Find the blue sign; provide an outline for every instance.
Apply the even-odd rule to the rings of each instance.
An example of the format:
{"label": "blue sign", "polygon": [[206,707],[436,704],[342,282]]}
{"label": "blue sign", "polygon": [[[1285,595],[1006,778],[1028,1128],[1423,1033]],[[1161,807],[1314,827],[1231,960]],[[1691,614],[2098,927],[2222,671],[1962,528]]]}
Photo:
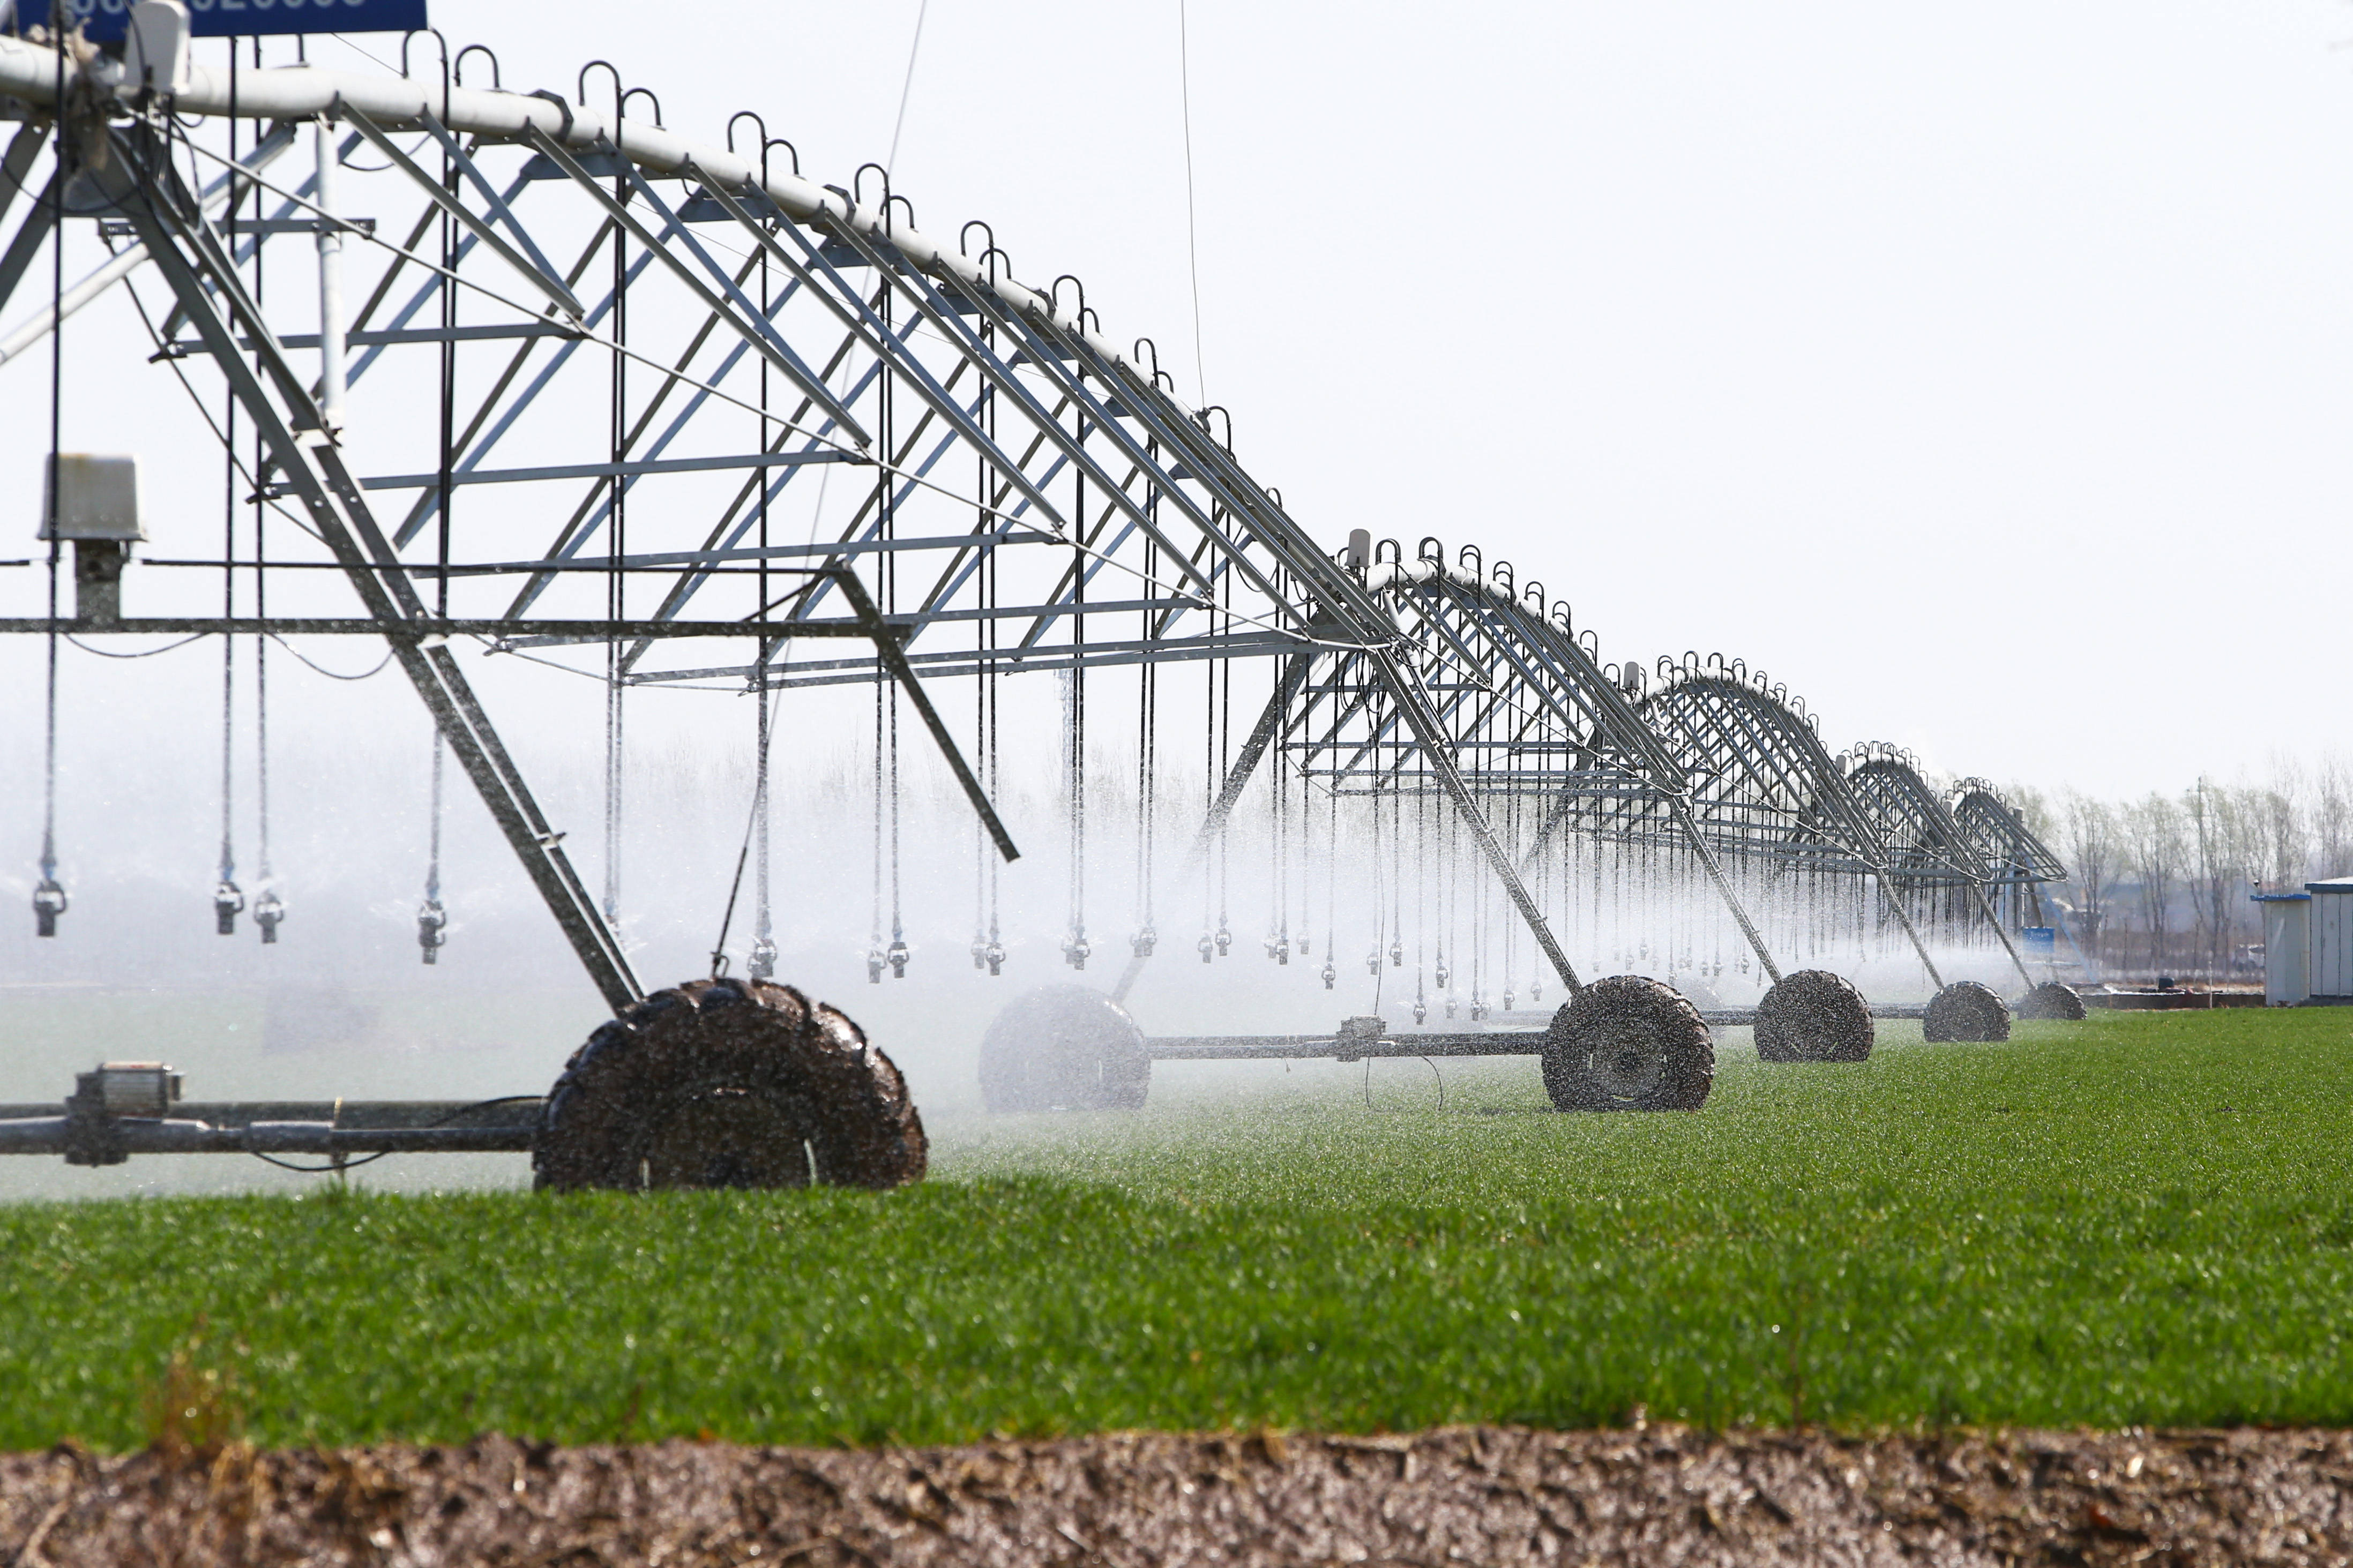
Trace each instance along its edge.
{"label": "blue sign", "polygon": [[2055,928],[2022,928],[2021,931],[2023,955],[2031,961],[2051,962],[2055,958]]}
{"label": "blue sign", "polygon": [[[427,26],[427,0],[186,0],[194,37],[239,37],[269,34],[353,33],[419,30]],[[132,0],[64,0],[69,17],[85,25],[87,37],[98,42],[122,38]],[[48,22],[52,0],[16,0],[17,29]]]}

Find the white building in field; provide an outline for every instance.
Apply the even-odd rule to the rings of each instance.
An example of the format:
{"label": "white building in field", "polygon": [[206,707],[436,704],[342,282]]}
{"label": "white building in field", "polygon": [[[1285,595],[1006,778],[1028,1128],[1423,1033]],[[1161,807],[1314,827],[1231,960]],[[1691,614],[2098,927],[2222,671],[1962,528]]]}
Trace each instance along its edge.
{"label": "white building in field", "polygon": [[2353,876],[2307,883],[2303,893],[2256,894],[2254,900],[2263,907],[2265,944],[2265,998],[2268,1005],[2353,1005]]}

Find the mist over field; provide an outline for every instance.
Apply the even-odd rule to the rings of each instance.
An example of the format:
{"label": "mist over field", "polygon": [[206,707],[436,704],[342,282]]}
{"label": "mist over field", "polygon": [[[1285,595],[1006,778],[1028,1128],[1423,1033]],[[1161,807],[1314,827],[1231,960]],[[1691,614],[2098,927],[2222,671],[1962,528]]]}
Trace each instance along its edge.
{"label": "mist over field", "polygon": [[[440,892],[450,921],[437,964],[422,964],[416,934],[430,835],[430,732],[422,707],[396,666],[359,681],[330,679],[279,644],[269,647],[269,877],[262,874],[253,638],[235,648],[229,818],[236,879],[251,904],[270,885],[288,906],[278,943],[263,945],[248,909],[230,938],[216,934],[212,900],[222,838],[221,647],[216,637],[135,660],[60,647],[58,849],[71,903],[54,941],[35,937],[29,904],[43,797],[38,747],[11,749],[0,810],[21,850],[0,879],[0,984],[16,1035],[0,1100],[56,1100],[98,1059],[167,1059],[187,1075],[189,1097],[471,1097],[542,1091],[606,1010],[461,772],[445,763]],[[867,977],[880,886],[881,947],[893,937],[889,791],[878,842],[871,689],[786,690],[774,708],[768,880],[778,978],[845,1008],[900,1062],[935,1123],[976,1109],[972,1052],[994,1012],[1030,986],[1073,982],[1110,990],[1142,924],[1134,710],[1117,677],[1092,676],[1082,973],[1067,963],[1075,841],[1061,748],[1061,677],[1040,672],[1005,680],[998,804],[1023,858],[989,871],[970,809],[910,709],[900,722],[896,912],[911,953],[905,979]],[[1435,799],[1381,814],[1285,783],[1281,815],[1262,781],[1242,799],[1219,854],[1192,863],[1208,756],[1178,757],[1176,735],[1204,732],[1164,710],[1150,866],[1158,944],[1130,1000],[1150,1033],[1309,1033],[1376,1011],[1404,1031],[1419,990],[1431,1027],[1472,1027],[1472,1005],[1535,1021],[1562,993]],[[739,691],[639,690],[626,701],[618,925],[639,978],[651,988],[707,973],[752,816],[756,710]],[[1705,1006],[1753,1005],[1760,978],[1718,905],[1685,885],[1570,892],[1564,859],[1533,879],[1582,975],[1630,971],[1670,975]],[[602,704],[597,682],[505,656],[463,658],[592,895],[605,888]],[[145,1160],[114,1173],[0,1167],[0,1183],[92,1191],[256,1180],[250,1162]],[[1823,932],[1821,955],[1883,1000],[1926,994],[1917,960],[1861,930]],[[1330,1065],[1163,1065],[1163,1093],[1189,1081],[1237,1090]],[[520,1179],[520,1159],[399,1161],[406,1180]],[[8,704],[19,732],[38,732],[37,642],[18,643]],[[311,639],[299,651],[324,669],[358,675],[380,658],[368,639]],[[742,973],[757,921],[757,859],[746,863],[725,946]],[[1005,973],[991,978],[971,958],[993,876]],[[933,696],[967,736],[971,682],[937,682]],[[1947,969],[2001,980],[1997,951],[1942,954]],[[1223,918],[1230,952],[1205,966],[1196,949]],[[1287,964],[1268,950],[1288,933]]]}

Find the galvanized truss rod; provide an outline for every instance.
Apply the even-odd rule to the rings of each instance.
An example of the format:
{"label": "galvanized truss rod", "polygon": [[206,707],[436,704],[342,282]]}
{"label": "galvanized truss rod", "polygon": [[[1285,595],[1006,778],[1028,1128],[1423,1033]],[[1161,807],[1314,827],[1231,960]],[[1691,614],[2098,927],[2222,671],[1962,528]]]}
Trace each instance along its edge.
{"label": "galvanized truss rod", "polygon": [[[470,637],[496,638],[501,648],[551,645],[578,640],[603,642],[617,635],[679,639],[746,637],[870,637],[870,628],[861,621],[831,620],[807,623],[609,621],[515,618],[446,618],[428,615],[411,628],[417,637]],[[353,617],[212,616],[118,617],[0,617],[0,635],[58,633],[79,635],[177,635],[388,636],[381,620]],[[389,577],[384,567],[363,564],[356,571]]]}
{"label": "galvanized truss rod", "polygon": [[1004,859],[1009,863],[1020,857],[976,776],[973,773],[909,664],[892,630],[885,625],[881,611],[854,574],[845,569],[833,574],[894,679],[913,702]]}
{"label": "galvanized truss rod", "polygon": [[[110,131],[108,167],[90,171],[129,216],[190,321],[195,325],[281,472],[291,479],[317,531],[337,558],[505,837],[608,1005],[618,1012],[645,995],[622,950],[590,898],[450,652],[436,639],[431,619],[388,540],[383,536],[309,395],[205,220],[172,170],[152,130],[142,127]],[[286,408],[235,350],[235,323],[242,320]]]}
{"label": "galvanized truss rod", "polygon": [[[1271,634],[1249,638],[1215,637],[1091,642],[1082,647],[1061,645],[1019,652],[1003,649],[983,654],[970,648],[907,654],[908,661],[936,679],[994,672],[1008,675],[1082,666],[1088,668],[1232,658],[1267,657],[1302,652],[1301,640],[1290,636]],[[878,661],[862,659],[802,661],[786,665],[711,667],[625,676],[627,683],[654,685],[691,680],[765,679],[771,689],[872,683],[887,672]],[[786,620],[756,624],[765,634],[779,639],[793,637],[802,622]]]}

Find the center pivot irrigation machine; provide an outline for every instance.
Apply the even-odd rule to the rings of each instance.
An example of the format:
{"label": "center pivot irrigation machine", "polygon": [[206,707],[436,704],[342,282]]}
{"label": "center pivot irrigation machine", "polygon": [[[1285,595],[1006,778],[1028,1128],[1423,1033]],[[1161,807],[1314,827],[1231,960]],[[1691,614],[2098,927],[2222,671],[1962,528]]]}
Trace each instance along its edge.
{"label": "center pivot irrigation machine", "polygon": [[[0,1107],[0,1149],[104,1164],[141,1152],[530,1151],[544,1185],[897,1184],[922,1174],[924,1135],[898,1070],[843,1015],[776,982],[763,879],[746,968],[648,994],[462,669],[459,654],[530,653],[601,679],[612,771],[632,692],[717,683],[756,694],[762,792],[776,710],[810,687],[872,689],[879,797],[902,715],[922,722],[987,836],[971,960],[997,974],[1009,963],[993,897],[1016,845],[997,814],[1001,689],[1059,693],[1073,891],[1062,959],[1085,968],[1089,698],[1134,744],[1136,922],[1110,994],[1063,984],[1020,995],[987,1031],[979,1071],[992,1110],[1139,1106],[1155,1059],[1535,1054],[1562,1110],[1691,1110],[1710,1091],[1710,1024],[1750,1023],[1767,1061],[1859,1061],[1873,1047],[1874,1008],[1826,964],[1897,950],[1926,973],[1926,1033],[1943,1040],[2003,1037],[2010,1007],[1985,984],[1941,980],[1932,952],[2007,953],[2034,1014],[2081,1016],[2074,994],[2031,973],[2011,942],[2062,868],[1988,784],[1938,789],[1898,750],[1827,751],[1804,707],[1762,673],[1720,657],[1610,663],[1541,584],[1435,538],[1322,544],[1235,460],[1224,411],[1183,405],[1149,341],[1113,348],[1075,278],[1025,287],[985,224],[937,244],[877,165],[828,186],[747,112],[712,146],[666,131],[654,96],[593,65],[570,97],[505,90],[480,46],[385,74],[195,63],[178,0],[142,0],[119,43],[0,36],[0,113],[17,122],[0,176],[0,353],[24,418],[48,368],[47,612],[0,623],[47,646],[52,802],[59,646],[139,633],[263,639],[340,634],[385,642],[612,1013],[546,1094],[492,1103],[182,1104],[168,1068],[103,1066],[63,1105]],[[1359,1016],[1324,1035],[1151,1039],[1123,1006],[1155,952],[1155,860],[1219,888],[1193,950],[1208,963],[1232,951],[1222,847],[1245,809],[1269,852],[1271,959],[1334,988],[1343,928],[1371,935],[1364,963],[1415,1022]],[[95,307],[129,313],[153,353],[119,373],[177,378],[227,478],[228,536],[216,554],[127,568],[144,536],[135,457],[62,451],[57,350]],[[232,585],[221,614],[132,614],[165,565],[209,570]],[[1164,759],[1204,766],[1196,816],[1162,834]],[[71,927],[51,833],[34,903],[42,936]],[[784,515],[827,484],[856,500],[804,542]],[[867,958],[872,979],[910,965],[895,911]],[[447,920],[430,883],[417,941],[432,963]],[[1641,973],[1582,979],[1567,948]],[[226,866],[216,900],[227,930],[246,901]],[[1762,990],[1751,1007],[1715,1004],[1736,981]],[[269,941],[284,911],[264,898],[251,911]],[[536,552],[482,549],[537,526]]]}

